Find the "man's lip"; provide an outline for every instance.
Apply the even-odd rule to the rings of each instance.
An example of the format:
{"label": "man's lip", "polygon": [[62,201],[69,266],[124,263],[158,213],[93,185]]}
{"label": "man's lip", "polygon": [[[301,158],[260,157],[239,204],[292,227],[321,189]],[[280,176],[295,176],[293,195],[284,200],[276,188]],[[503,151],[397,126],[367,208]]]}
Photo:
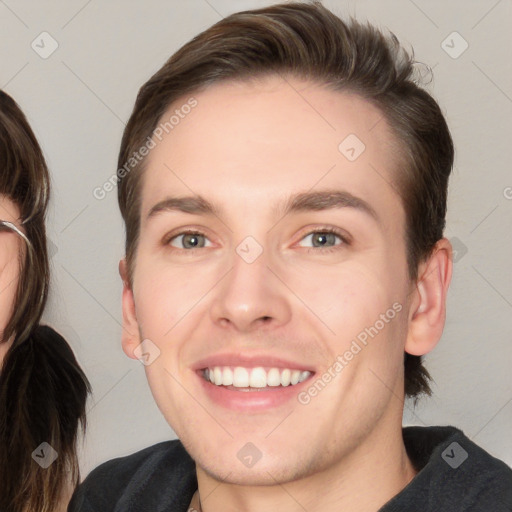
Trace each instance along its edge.
{"label": "man's lip", "polygon": [[292,360],[272,355],[264,354],[256,355],[258,354],[245,355],[238,353],[224,353],[222,354],[216,354],[205,358],[198,361],[193,364],[192,369],[196,371],[217,366],[227,366],[251,368],[260,367],[269,367],[295,369],[297,370],[315,372],[314,368],[310,365],[306,365]]}

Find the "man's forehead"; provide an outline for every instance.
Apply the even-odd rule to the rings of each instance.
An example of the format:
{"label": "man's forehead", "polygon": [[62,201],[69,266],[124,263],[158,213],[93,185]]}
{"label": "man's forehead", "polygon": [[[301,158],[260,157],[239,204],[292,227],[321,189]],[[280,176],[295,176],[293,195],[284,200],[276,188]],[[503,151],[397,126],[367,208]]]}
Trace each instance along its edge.
{"label": "man's forehead", "polygon": [[[256,82],[217,84],[195,95],[198,104],[191,113],[157,143],[146,159],[143,189],[143,218],[163,208],[161,203],[167,201],[166,209],[171,209],[169,199],[174,200],[180,195],[180,209],[191,208],[190,197],[199,196],[206,201],[201,205],[196,201],[193,207],[197,211],[219,213],[214,191],[230,192],[233,200],[262,201],[268,212],[269,203],[282,214],[290,210],[298,211],[299,198],[290,196],[321,188],[339,191],[338,199],[351,206],[348,195],[358,198],[359,206],[366,204],[366,212],[377,219],[376,208],[371,205],[371,190],[390,186],[389,169],[393,166],[395,143],[388,135],[388,128],[382,114],[374,105],[352,94],[337,92],[311,82],[289,80],[290,84],[278,76],[260,85]],[[281,105],[279,96],[271,94],[256,107],[250,96],[266,91],[277,92],[290,98],[291,103]],[[307,198],[307,209],[314,210],[313,203],[331,200],[311,193]],[[245,91],[237,98],[230,95],[231,91]],[[315,121],[315,126],[307,122],[299,123],[302,119]],[[333,98],[341,100],[335,105],[331,102]]]}
{"label": "man's forehead", "polygon": [[[356,168],[360,167],[358,160],[369,161],[377,168],[392,167],[399,146],[382,113],[368,101],[331,91],[323,91],[319,97],[304,100],[294,92],[294,104],[281,102],[282,95],[271,99],[258,101],[250,96],[235,101],[232,97],[197,97],[197,106],[174,127],[167,129],[146,158],[144,168],[168,167],[178,172],[185,167],[193,171],[200,171],[207,166],[209,175],[225,172],[235,165],[237,171],[245,168],[254,170],[254,175],[269,171],[276,177],[274,166],[280,170],[290,166],[328,169],[335,165]],[[339,101],[334,104],[322,94],[334,95]]]}
{"label": "man's forehead", "polygon": [[[183,95],[174,100],[160,119],[161,122],[186,103],[191,96],[197,99],[198,105],[191,113],[189,117],[191,124],[199,116],[204,123],[206,117],[210,114],[216,117],[215,127],[219,130],[229,126],[227,122],[238,118],[244,121],[244,116],[237,116],[237,110],[242,103],[248,111],[252,105],[255,117],[261,113],[260,106],[266,103],[273,104],[268,107],[276,120],[280,112],[289,117],[292,112],[301,117],[318,120],[320,126],[328,131],[336,131],[345,117],[336,111],[336,102],[344,110],[350,110],[357,113],[356,117],[365,131],[373,128],[382,122],[382,128],[387,124],[380,109],[372,102],[353,90],[341,87],[337,88],[320,80],[307,79],[288,73],[278,74],[269,73],[240,79],[226,79],[203,87],[198,91]],[[218,116],[218,109],[223,109],[223,116]],[[175,130],[176,134],[181,130]],[[266,112],[263,116],[268,117]]]}

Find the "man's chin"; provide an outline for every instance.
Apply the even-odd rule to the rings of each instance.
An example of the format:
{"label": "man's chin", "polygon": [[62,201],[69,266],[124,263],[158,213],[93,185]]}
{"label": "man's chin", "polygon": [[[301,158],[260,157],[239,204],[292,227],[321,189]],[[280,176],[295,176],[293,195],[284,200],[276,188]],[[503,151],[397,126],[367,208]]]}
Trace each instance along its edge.
{"label": "man's chin", "polygon": [[[307,476],[301,472],[297,466],[294,467],[292,461],[287,468],[282,462],[277,465],[263,464],[261,460],[259,465],[251,468],[241,468],[238,464],[234,463],[232,465],[224,464],[221,466],[203,465],[196,461],[196,467],[198,471],[202,471],[216,481],[228,484],[248,486],[273,486],[294,481]],[[289,468],[293,468],[292,472]]]}

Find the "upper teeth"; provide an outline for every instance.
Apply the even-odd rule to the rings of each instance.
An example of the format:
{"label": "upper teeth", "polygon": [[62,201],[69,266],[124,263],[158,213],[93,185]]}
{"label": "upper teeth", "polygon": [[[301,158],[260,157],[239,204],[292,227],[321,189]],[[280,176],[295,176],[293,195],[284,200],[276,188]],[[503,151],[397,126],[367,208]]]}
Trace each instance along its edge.
{"label": "upper teeth", "polygon": [[294,385],[305,380],[311,375],[311,371],[306,371],[286,369],[271,368],[267,371],[262,367],[249,368],[239,367],[216,367],[204,369],[204,377],[212,383],[218,385],[240,387],[249,387],[262,388],[268,386],[283,386]]}

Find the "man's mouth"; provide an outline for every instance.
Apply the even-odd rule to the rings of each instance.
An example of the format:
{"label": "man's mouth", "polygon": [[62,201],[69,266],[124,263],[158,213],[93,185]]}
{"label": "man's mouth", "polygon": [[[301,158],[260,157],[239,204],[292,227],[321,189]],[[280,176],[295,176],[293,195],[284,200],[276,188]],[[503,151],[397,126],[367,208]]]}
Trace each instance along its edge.
{"label": "man's mouth", "polygon": [[262,390],[265,388],[273,388],[293,386],[306,380],[313,374],[309,371],[290,368],[262,367],[255,367],[251,368],[238,366],[234,367],[230,366],[216,366],[202,369],[200,373],[203,379],[217,386],[240,391],[253,391]]}

